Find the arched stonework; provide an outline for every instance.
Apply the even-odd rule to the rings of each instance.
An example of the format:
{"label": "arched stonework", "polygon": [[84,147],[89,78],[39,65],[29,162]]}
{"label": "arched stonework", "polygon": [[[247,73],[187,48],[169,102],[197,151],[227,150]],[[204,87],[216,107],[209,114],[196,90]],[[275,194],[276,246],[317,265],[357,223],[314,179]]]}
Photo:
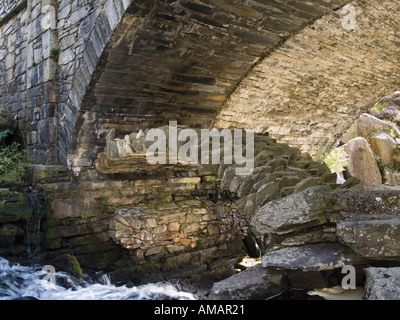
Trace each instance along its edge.
{"label": "arched stonework", "polygon": [[[92,41],[94,49],[88,44],[87,52],[99,60],[87,88],[79,98],[75,103],[76,121],[68,154],[72,166],[90,166],[97,155],[104,148],[106,135],[114,128],[117,135],[141,129],[168,124],[168,120],[175,120],[181,125],[196,127],[208,127],[215,118],[223,105],[256,64],[292,35],[327,13],[339,8],[349,1],[293,1],[286,3],[272,1],[267,4],[257,1],[240,1],[182,0],[178,1],[145,1],[146,6],[141,7],[135,2],[129,7],[121,22],[116,28],[103,52],[96,50],[96,41]],[[70,94],[71,102],[76,95]]]}
{"label": "arched stonework", "polygon": [[231,127],[250,128],[260,132],[267,131],[280,141],[295,145],[308,152],[318,159],[330,148],[340,136],[357,118],[360,114],[367,111],[378,99],[400,87],[399,71],[400,67],[399,33],[400,5],[395,1],[368,0],[351,2],[356,9],[356,25],[354,30],[345,30],[342,25],[344,16],[340,10],[323,17],[294,36],[253,68],[227,102],[213,124],[217,127]]}

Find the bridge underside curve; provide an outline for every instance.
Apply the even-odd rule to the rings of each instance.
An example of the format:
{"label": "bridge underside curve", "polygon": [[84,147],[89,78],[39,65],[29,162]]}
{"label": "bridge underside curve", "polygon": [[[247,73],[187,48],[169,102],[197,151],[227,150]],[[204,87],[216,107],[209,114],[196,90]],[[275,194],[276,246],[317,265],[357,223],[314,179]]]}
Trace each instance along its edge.
{"label": "bridge underside curve", "polygon": [[117,136],[143,129],[166,125],[171,119],[182,125],[196,127],[241,127],[263,132],[268,131],[280,140],[296,145],[318,157],[350,123],[355,117],[366,110],[376,100],[399,85],[397,75],[399,70],[398,37],[398,5],[393,1],[355,1],[354,5],[358,11],[356,30],[346,31],[341,24],[343,20],[340,8],[349,1],[269,1],[192,1],[149,1],[145,12],[137,12],[134,3],[127,11],[103,53],[87,89],[79,110],[68,154],[71,166],[90,166],[106,144],[106,137],[112,130]]}
{"label": "bridge underside curve", "polygon": [[291,38],[283,45],[252,69],[224,106],[222,111],[213,124],[218,127],[232,127],[249,128],[259,132],[267,131],[279,141],[300,147],[304,152],[308,152],[318,160],[322,157],[361,114],[366,111],[382,97],[394,91],[400,87],[399,71],[400,73],[399,26],[399,4],[392,1],[355,1],[355,30],[347,30],[342,27],[343,17],[340,11],[323,17]]}

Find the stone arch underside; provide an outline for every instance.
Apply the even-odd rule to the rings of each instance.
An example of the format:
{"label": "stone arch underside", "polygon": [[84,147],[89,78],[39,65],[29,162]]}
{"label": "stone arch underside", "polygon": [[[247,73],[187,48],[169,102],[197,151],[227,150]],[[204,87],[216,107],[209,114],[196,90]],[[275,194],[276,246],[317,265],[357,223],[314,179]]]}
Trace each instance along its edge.
{"label": "stone arch underside", "polygon": [[104,149],[106,137],[112,130],[121,135],[147,128],[166,125],[171,120],[190,127],[240,127],[254,129],[259,132],[268,131],[280,140],[299,146],[317,156],[333,143],[338,133],[343,131],[357,115],[365,111],[368,106],[399,84],[396,74],[398,67],[397,37],[398,5],[397,1],[355,1],[354,5],[363,12],[357,15],[357,27],[355,31],[345,31],[341,25],[342,17],[338,10],[349,1],[240,1],[183,0],[179,1],[147,1],[142,5],[133,2],[116,28],[100,57],[91,79],[83,90],[82,101],[75,102],[76,123],[66,140],[72,140],[68,153],[71,166],[90,166],[98,153]]}
{"label": "stone arch underside", "polygon": [[400,67],[399,35],[400,29],[398,24],[400,3],[395,1],[355,1],[351,3],[356,9],[356,30],[347,31],[342,26],[343,16],[336,12],[323,17],[291,38],[282,46],[276,49],[272,54],[255,66],[225,104],[222,111],[212,125],[219,127],[236,127],[247,128],[262,132],[267,131],[279,141],[300,147],[304,152],[308,152],[318,160],[322,157],[361,114],[365,112],[383,96],[396,90],[400,85],[399,73]]}

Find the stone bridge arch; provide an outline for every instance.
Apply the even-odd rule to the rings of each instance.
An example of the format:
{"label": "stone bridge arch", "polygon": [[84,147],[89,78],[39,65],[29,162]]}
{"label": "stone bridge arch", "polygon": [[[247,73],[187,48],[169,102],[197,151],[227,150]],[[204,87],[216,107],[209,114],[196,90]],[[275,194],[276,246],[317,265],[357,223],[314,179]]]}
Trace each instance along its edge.
{"label": "stone bridge arch", "polygon": [[[114,128],[117,134],[165,124],[172,119],[183,125],[197,127],[243,127],[269,133],[280,141],[298,146],[318,158],[334,143],[340,133],[350,125],[351,121],[381,97],[399,86],[398,75],[398,1],[332,0],[289,1],[235,0],[168,0],[116,0],[52,1],[0,0],[0,105],[9,106],[18,121],[29,151],[42,163],[66,163],[78,167],[90,166],[105,144],[105,137]],[[341,23],[349,14],[341,10],[346,3],[354,7],[356,15],[355,30],[346,30]]]}
{"label": "stone bridge arch", "polygon": [[[135,1],[129,6],[106,47],[95,27],[89,39],[82,66],[92,64],[93,76],[88,84],[78,70],[70,97],[74,105],[70,107],[77,119],[69,152],[72,165],[89,165],[104,146],[106,135],[112,128],[121,133],[167,124],[167,120],[176,120],[182,125],[250,128],[258,132],[268,131],[279,140],[298,146],[318,158],[331,146],[352,121],[385,94],[399,87],[398,73],[399,69],[397,1],[354,1],[356,25],[354,30],[347,30],[342,26],[347,13],[340,10],[348,1],[271,2],[255,1],[217,1],[147,1],[143,3]],[[65,135],[68,142],[70,138],[68,131]]]}
{"label": "stone bridge arch", "polygon": [[[289,38],[319,18],[340,8],[349,1],[309,1],[305,3],[298,1],[281,2],[247,1],[181,1],[132,1],[113,32],[102,38],[102,23],[100,18],[88,39],[81,64],[76,73],[68,101],[60,115],[60,156],[63,160],[68,156],[72,166],[90,166],[98,153],[104,148],[106,135],[113,129],[122,134],[144,128],[167,124],[169,120],[176,120],[180,124],[194,127],[209,126],[216,119],[231,95],[250,74],[252,69],[279,47]],[[231,126],[233,121],[221,124]]]}

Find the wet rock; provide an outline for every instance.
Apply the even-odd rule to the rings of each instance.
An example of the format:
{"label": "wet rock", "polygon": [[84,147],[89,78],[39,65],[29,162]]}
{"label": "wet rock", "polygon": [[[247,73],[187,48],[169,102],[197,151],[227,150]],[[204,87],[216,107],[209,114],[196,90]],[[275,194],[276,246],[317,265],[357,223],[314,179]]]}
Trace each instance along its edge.
{"label": "wet rock", "polygon": [[291,195],[285,198],[269,202],[258,210],[252,219],[250,223],[253,233],[257,235],[263,235],[271,233],[284,234],[308,227],[325,224],[326,218],[324,214],[327,204],[328,195],[329,191],[323,187],[313,187],[299,193]]}
{"label": "wet rock", "polygon": [[23,230],[19,227],[13,224],[2,224],[0,228],[0,237],[6,237],[10,236],[12,237],[19,236],[23,236],[24,234],[24,230]]}
{"label": "wet rock", "polygon": [[69,273],[75,277],[82,279],[83,277],[83,272],[79,263],[77,259],[73,256],[69,254],[63,254],[59,256],[48,262],[48,264],[49,264],[55,267],[56,271],[64,271]]}
{"label": "wet rock", "polygon": [[359,178],[366,186],[374,186],[382,184],[382,177],[372,151],[368,143],[364,138],[359,137],[349,141],[349,142],[344,145],[344,150],[349,156],[349,165],[347,168],[348,173],[352,176]]}
{"label": "wet rock", "polygon": [[331,270],[349,265],[357,264],[360,260],[353,251],[341,244],[336,243],[334,244],[319,244],[285,248],[267,253],[262,258],[262,263],[265,268],[276,268],[288,270],[317,271]]}
{"label": "wet rock", "polygon": [[366,291],[366,300],[400,300],[400,267],[394,268],[368,268],[364,270],[366,277],[366,285],[365,283]]}
{"label": "wet rock", "polygon": [[400,259],[400,218],[396,217],[386,219],[362,220],[339,221],[337,225],[337,233],[341,242],[349,246],[360,256],[371,259]]}
{"label": "wet rock", "polygon": [[282,290],[281,285],[282,273],[275,273],[266,271],[260,262],[260,264],[249,268],[229,278],[214,284],[211,290],[208,298],[216,300],[253,300],[264,299],[280,292]]}
{"label": "wet rock", "polygon": [[29,203],[29,199],[25,193],[13,191],[8,189],[0,189],[0,201],[1,199],[0,208],[0,223],[16,222],[22,220],[28,220],[32,215],[33,211],[33,207]]}

